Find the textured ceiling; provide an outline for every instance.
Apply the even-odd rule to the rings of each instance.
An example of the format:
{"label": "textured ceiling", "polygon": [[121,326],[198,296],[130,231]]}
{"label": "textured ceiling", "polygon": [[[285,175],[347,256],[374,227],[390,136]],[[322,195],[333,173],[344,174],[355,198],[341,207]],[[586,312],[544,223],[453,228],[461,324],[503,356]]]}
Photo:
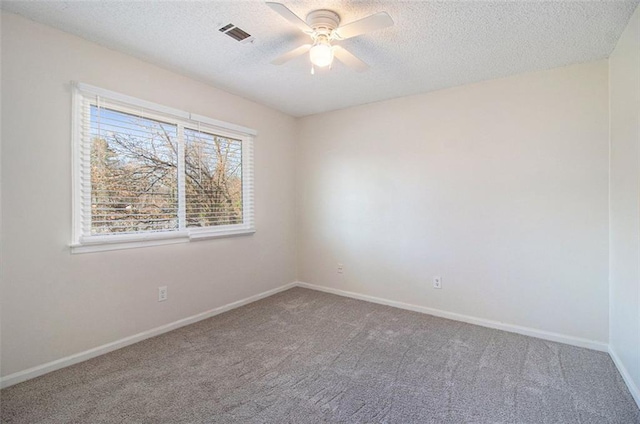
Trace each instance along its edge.
{"label": "textured ceiling", "polygon": [[[322,8],[336,10],[344,24],[383,10],[388,12],[395,22],[395,26],[341,42],[343,46],[372,66],[366,73],[358,73],[336,62],[331,70],[322,70],[311,76],[308,56],[301,56],[281,66],[271,65],[270,61],[283,53],[308,41],[308,37],[275,13],[262,1],[5,1],[1,3],[4,9],[177,71],[296,116],[301,116],[530,71],[605,58],[611,53],[638,1],[428,1],[345,1],[329,0],[281,1],[303,18],[312,10]],[[241,44],[216,30],[227,23],[233,23],[256,37],[253,44]]]}

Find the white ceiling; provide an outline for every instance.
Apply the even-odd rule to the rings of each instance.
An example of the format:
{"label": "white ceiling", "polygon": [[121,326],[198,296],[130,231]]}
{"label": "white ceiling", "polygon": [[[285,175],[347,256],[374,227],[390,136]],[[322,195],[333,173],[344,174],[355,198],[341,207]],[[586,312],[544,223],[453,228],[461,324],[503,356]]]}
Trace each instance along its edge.
{"label": "white ceiling", "polygon": [[[388,12],[395,22],[395,26],[340,43],[370,65],[371,69],[364,73],[357,73],[339,63],[312,76],[307,55],[280,66],[271,65],[270,61],[283,53],[308,41],[307,37],[260,1],[5,1],[2,8],[179,72],[296,116],[301,116],[530,71],[550,68],[608,57],[639,1],[431,1],[281,0],[303,19],[310,10],[322,8],[336,10],[344,24],[383,10]],[[216,30],[228,23],[235,24],[255,37],[254,44],[241,44]]]}

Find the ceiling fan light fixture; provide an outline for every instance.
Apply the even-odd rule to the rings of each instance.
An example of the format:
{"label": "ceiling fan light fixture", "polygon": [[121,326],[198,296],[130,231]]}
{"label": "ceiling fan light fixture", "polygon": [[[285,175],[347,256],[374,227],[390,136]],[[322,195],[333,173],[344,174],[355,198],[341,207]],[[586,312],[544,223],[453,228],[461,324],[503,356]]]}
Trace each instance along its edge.
{"label": "ceiling fan light fixture", "polygon": [[310,48],[310,60],[312,64],[318,67],[325,67],[331,65],[333,58],[333,50],[328,40],[319,40]]}
{"label": "ceiling fan light fixture", "polygon": [[362,72],[368,70],[369,66],[340,45],[330,45],[333,40],[341,41],[391,26],[395,23],[386,12],[380,12],[341,26],[341,18],[337,13],[331,10],[323,9],[309,11],[305,21],[283,4],[271,1],[266,1],[268,6],[282,17],[297,27],[304,33],[312,38],[313,44],[304,44],[282,55],[271,62],[276,65],[281,65],[294,58],[309,52],[309,59],[312,64],[311,73],[315,73],[315,67],[330,67],[334,58],[358,72]]}

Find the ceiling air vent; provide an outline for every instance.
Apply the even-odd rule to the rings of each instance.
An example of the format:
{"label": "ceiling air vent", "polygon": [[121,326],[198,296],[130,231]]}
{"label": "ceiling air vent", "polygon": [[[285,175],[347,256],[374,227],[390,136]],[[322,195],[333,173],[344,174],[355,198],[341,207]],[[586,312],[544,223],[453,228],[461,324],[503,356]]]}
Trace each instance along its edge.
{"label": "ceiling air vent", "polygon": [[237,41],[244,43],[248,43],[253,42],[254,38],[249,34],[243,30],[233,24],[230,23],[220,28],[219,27],[219,31],[227,35]]}

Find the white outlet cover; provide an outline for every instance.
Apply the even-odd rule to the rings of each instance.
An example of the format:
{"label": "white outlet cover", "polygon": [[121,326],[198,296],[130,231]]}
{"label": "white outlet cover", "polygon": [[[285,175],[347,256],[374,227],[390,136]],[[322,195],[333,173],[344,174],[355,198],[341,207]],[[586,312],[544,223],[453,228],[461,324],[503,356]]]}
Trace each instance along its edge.
{"label": "white outlet cover", "polygon": [[440,276],[434,276],[433,279],[433,287],[436,289],[441,289],[442,287],[442,280]]}
{"label": "white outlet cover", "polygon": [[167,286],[162,286],[158,288],[158,301],[166,301],[168,297],[168,290]]}

